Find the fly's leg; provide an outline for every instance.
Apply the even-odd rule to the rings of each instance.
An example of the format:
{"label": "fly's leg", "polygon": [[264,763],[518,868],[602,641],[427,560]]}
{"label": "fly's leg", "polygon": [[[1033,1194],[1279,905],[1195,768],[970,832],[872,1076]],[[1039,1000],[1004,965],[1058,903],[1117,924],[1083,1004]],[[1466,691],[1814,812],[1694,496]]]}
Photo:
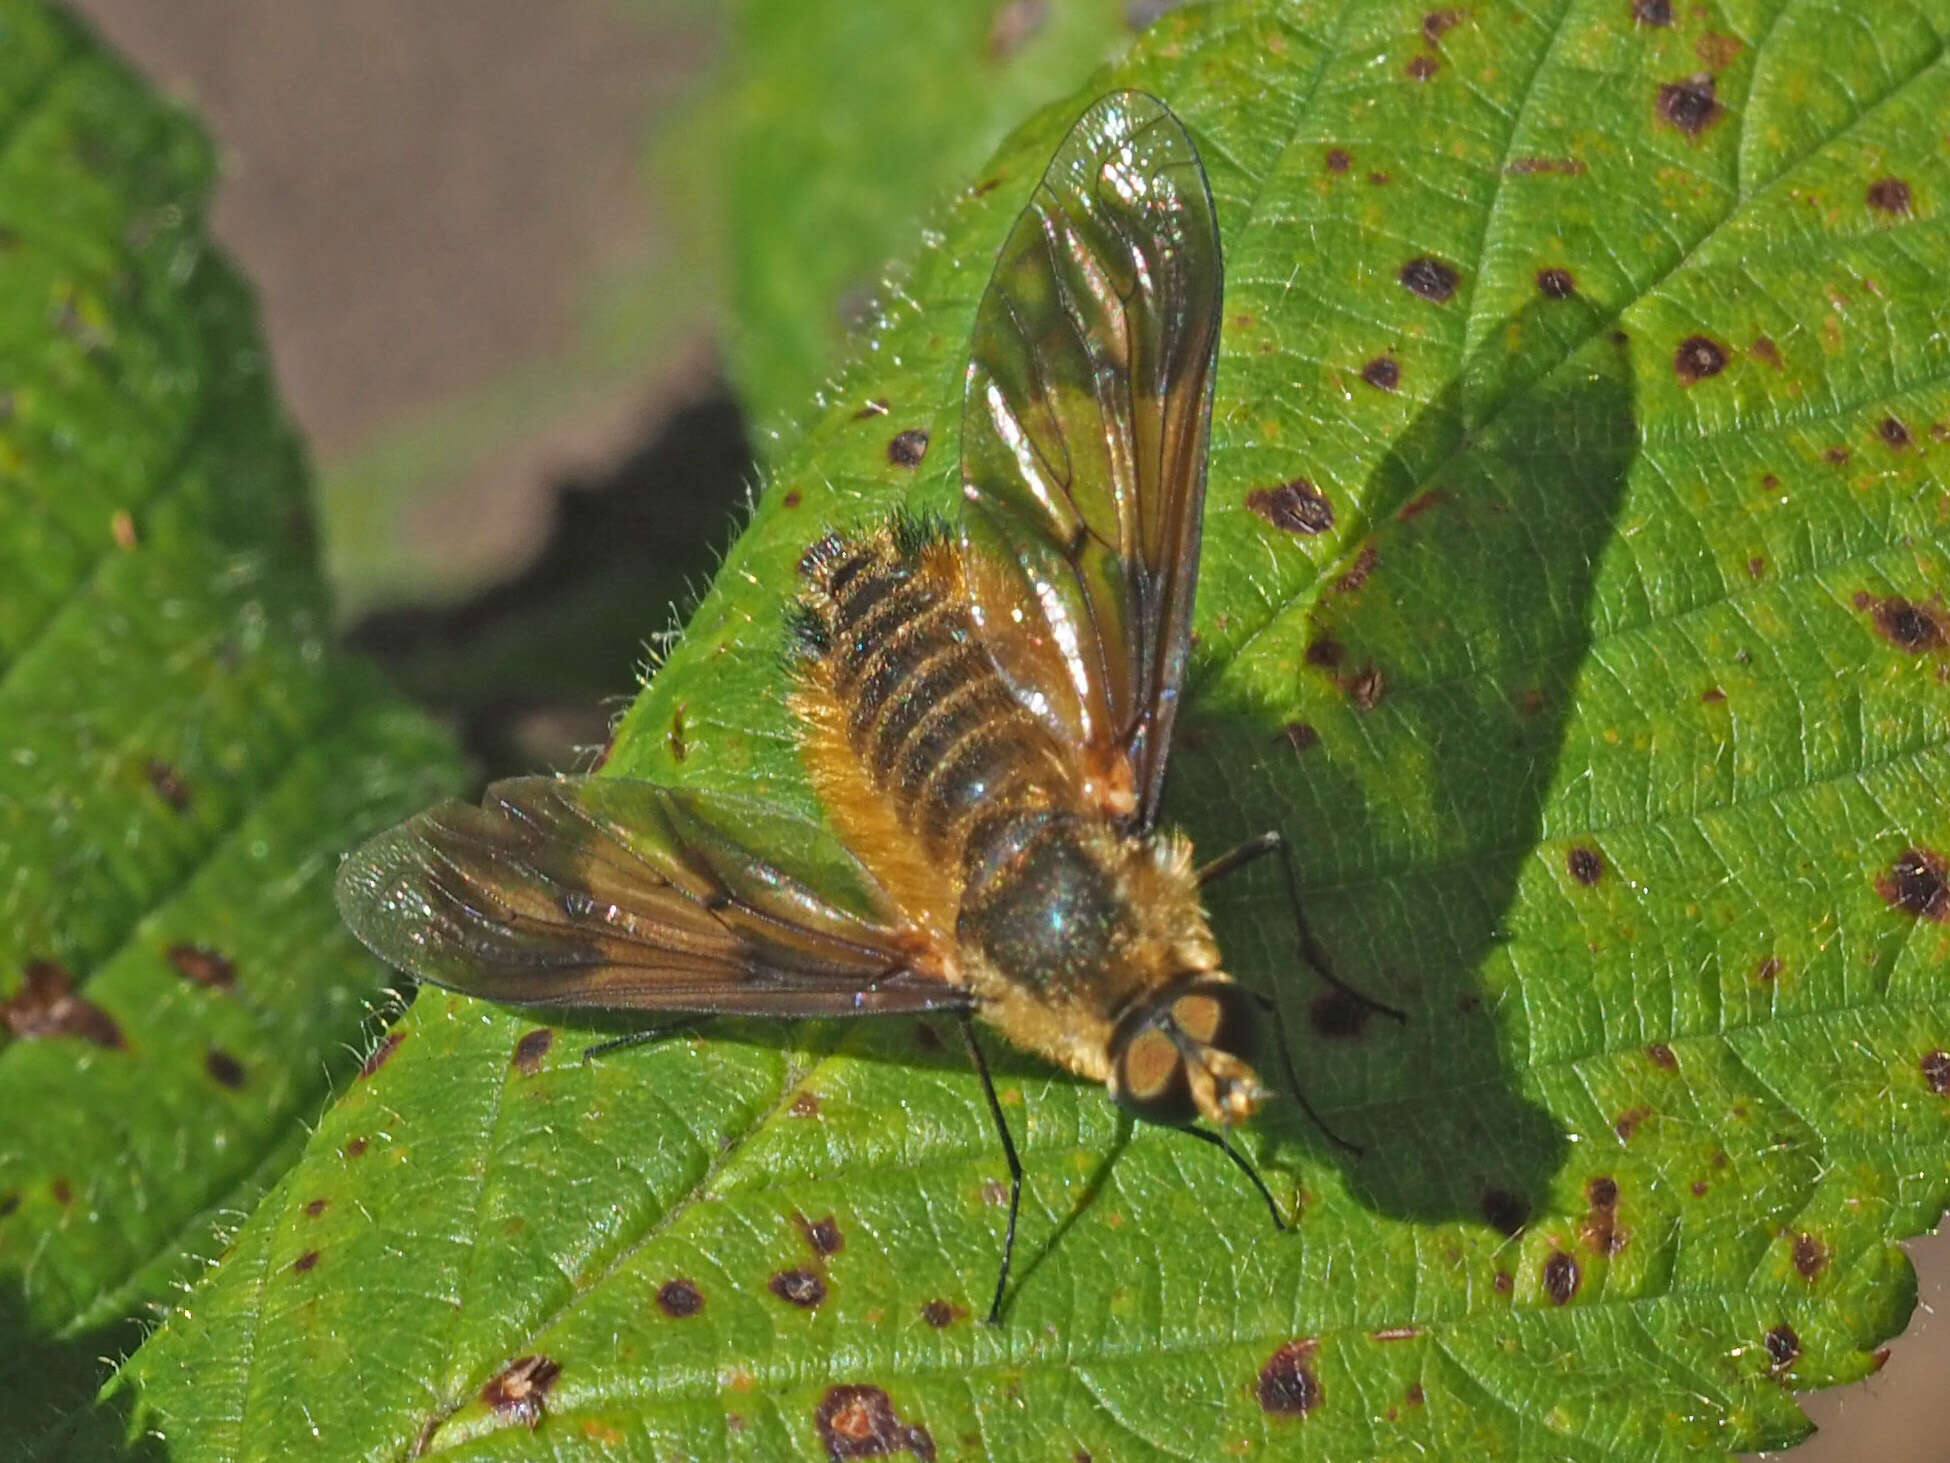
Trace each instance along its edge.
{"label": "fly's leg", "polygon": [[582,1060],[586,1063],[598,1057],[622,1050],[651,1043],[693,1029],[710,1018],[701,1014],[686,1017],[641,1031],[632,1032],[593,1044],[583,1049]]}
{"label": "fly's leg", "polygon": [[1288,1228],[1268,1187],[1250,1162],[1232,1146],[1223,1131],[1216,1132],[1192,1126],[1187,1126],[1179,1130],[1219,1148],[1251,1182],[1268,1206],[1276,1230],[1282,1232]]}
{"label": "fly's leg", "polygon": [[1001,1142],[1011,1177],[1010,1201],[1004,1250],[991,1305],[986,1319],[989,1325],[999,1325],[1002,1306],[1013,1256],[1023,1178],[1023,1171],[997,1096],[986,1059],[975,1036],[971,1018],[964,1012],[960,1017],[962,1033],[973,1063],[980,1077],[996,1130]]}

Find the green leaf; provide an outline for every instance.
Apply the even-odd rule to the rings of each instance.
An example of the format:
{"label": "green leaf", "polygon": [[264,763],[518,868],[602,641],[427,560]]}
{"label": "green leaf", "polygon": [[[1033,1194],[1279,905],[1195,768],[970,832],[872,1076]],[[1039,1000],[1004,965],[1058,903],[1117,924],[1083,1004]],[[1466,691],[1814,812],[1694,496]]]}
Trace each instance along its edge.
{"label": "green leaf", "polygon": [[243,1213],[296,1150],[293,1138],[349,1064],[383,978],[332,919],[328,890],[339,851],[454,781],[446,742],[325,645],[326,600],[314,565],[302,459],[274,404],[249,297],[202,235],[211,164],[203,137],[65,19],[37,3],[0,3],[0,655],[0,891],[0,981],[8,1036],[0,1061],[0,1354],[18,1400],[0,1413],[0,1451],[13,1451],[95,1390],[110,1359],[139,1340],[143,1319],[212,1254],[215,1219]]}
{"label": "green leaf", "polygon": [[[994,251],[1071,117],[1109,85],[1145,86],[1186,117],[1210,169],[1229,264],[1196,658],[1167,805],[1208,852],[1276,823],[1297,839],[1310,921],[1346,978],[1408,1013],[1369,1019],[1298,966],[1276,871],[1261,868],[1214,892],[1230,968],[1282,997],[1309,1100],[1358,1157],[1290,1111],[1255,1124],[1246,1146],[1297,1222],[1284,1236],[1222,1158],[1170,1131],[1122,1126],[1104,1095],[1005,1054],[999,1086],[1029,1177],[1006,1324],[978,1324],[1001,1244],[1003,1160],[944,1023],[780,1028],[730,1022],[585,1065],[589,1032],[431,992],[400,1025],[388,1061],[340,1102],[209,1285],[124,1370],[119,1398],[183,1456],[601,1456],[624,1443],[661,1456],[915,1456],[1660,1458],[1788,1444],[1806,1431],[1789,1391],[1864,1376],[1915,1299],[1899,1240],[1934,1225],[1950,1195],[1950,953],[1945,476],[1950,430],[1950,310],[1944,296],[1950,13],[1885,7],[1873,17],[1803,0],[1680,8],[1596,0],[1554,6],[1228,5],[1174,14],[1147,32],[1128,63],[1018,131],[918,254],[903,297],[790,455],[677,650],[620,730],[611,771],[764,791],[810,809],[776,657],[797,556],[827,527],[955,501],[959,395],[969,324]],[[892,438],[929,432],[919,466]]]}
{"label": "green leaf", "polygon": [[792,445],[814,392],[831,378],[855,332],[872,319],[875,296],[890,291],[882,272],[948,190],[964,185],[1011,125],[1031,108],[1067,94],[1099,63],[1121,53],[1151,7],[1115,0],[1050,5],[1042,0],[941,0],[920,6],[876,0],[743,0],[736,13],[737,58],[728,97],[712,98],[713,108],[729,110],[730,373],[755,424],[754,440],[763,459],[778,464]]}

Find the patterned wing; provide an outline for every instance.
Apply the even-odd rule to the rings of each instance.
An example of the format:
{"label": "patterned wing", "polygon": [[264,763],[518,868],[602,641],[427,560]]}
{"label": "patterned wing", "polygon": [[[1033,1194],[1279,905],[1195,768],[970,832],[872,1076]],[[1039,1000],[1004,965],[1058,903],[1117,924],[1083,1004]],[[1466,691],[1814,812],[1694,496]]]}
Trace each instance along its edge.
{"label": "patterned wing", "polygon": [[364,845],[341,866],[335,888],[342,916],[361,941],[393,966],[426,981],[496,1001],[616,1009],[792,1016],[872,1014],[968,1006],[968,995],[946,979],[927,935],[903,919],[868,873],[816,825],[762,803],[615,778],[527,778],[494,783],[480,808],[453,802],[430,808]]}
{"label": "patterned wing", "polygon": [[1139,825],[1153,822],[1186,660],[1197,571],[1212,390],[1221,316],[1222,264],[1215,214],[1198,154],[1182,124],[1161,102],[1140,92],[1102,97],[1075,123],[1003,247],[977,314],[966,381],[963,424],[964,542],[977,618],[991,653],[1021,699],[1077,743],[1100,773],[1127,766]]}

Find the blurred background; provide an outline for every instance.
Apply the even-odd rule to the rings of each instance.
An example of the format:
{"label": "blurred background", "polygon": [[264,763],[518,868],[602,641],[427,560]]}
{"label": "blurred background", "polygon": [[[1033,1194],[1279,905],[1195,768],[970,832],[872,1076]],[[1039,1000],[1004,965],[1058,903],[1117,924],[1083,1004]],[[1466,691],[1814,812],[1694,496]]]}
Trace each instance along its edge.
{"label": "blurred background", "polygon": [[[194,106],[216,138],[224,171],[214,230],[256,284],[283,394],[315,454],[320,523],[345,635],[381,660],[407,692],[453,719],[488,773],[582,766],[738,523],[745,501],[864,313],[883,261],[1028,108],[1066,93],[1167,6],[1158,0],[997,0],[992,4],[862,6],[854,35],[806,34],[793,0],[593,0],[341,0],[327,7],[286,0],[72,0],[162,89]],[[1874,1455],[1886,1463],[1950,1459],[1941,1394],[1950,1338],[1929,1307],[1950,1289],[1950,1238],[1915,1244],[1924,1305],[1877,1378],[1806,1400],[1823,1433],[1792,1456],[1821,1463]],[[966,54],[969,64],[916,105],[913,85],[897,83],[900,38],[930,30],[919,55]],[[846,177],[877,176],[871,193],[783,188],[780,180],[818,177],[821,156],[849,156]],[[742,337],[737,321],[763,318],[763,339]]]}

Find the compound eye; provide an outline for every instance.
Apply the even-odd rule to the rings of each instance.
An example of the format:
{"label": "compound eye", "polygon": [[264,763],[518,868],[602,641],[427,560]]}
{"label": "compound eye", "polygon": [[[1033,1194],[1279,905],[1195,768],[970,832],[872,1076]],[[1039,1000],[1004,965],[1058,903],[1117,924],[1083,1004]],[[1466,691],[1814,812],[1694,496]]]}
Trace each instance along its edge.
{"label": "compound eye", "polygon": [[1197,1116],[1183,1057],[1172,1037],[1155,1024],[1139,1027],[1123,1043],[1116,1056],[1117,1101],[1136,1116],[1147,1121],[1176,1126],[1190,1122]]}
{"label": "compound eye", "polygon": [[1248,992],[1231,982],[1214,981],[1192,986],[1170,1003],[1171,1020],[1193,1041],[1252,1062],[1259,1052],[1259,1015]]}

